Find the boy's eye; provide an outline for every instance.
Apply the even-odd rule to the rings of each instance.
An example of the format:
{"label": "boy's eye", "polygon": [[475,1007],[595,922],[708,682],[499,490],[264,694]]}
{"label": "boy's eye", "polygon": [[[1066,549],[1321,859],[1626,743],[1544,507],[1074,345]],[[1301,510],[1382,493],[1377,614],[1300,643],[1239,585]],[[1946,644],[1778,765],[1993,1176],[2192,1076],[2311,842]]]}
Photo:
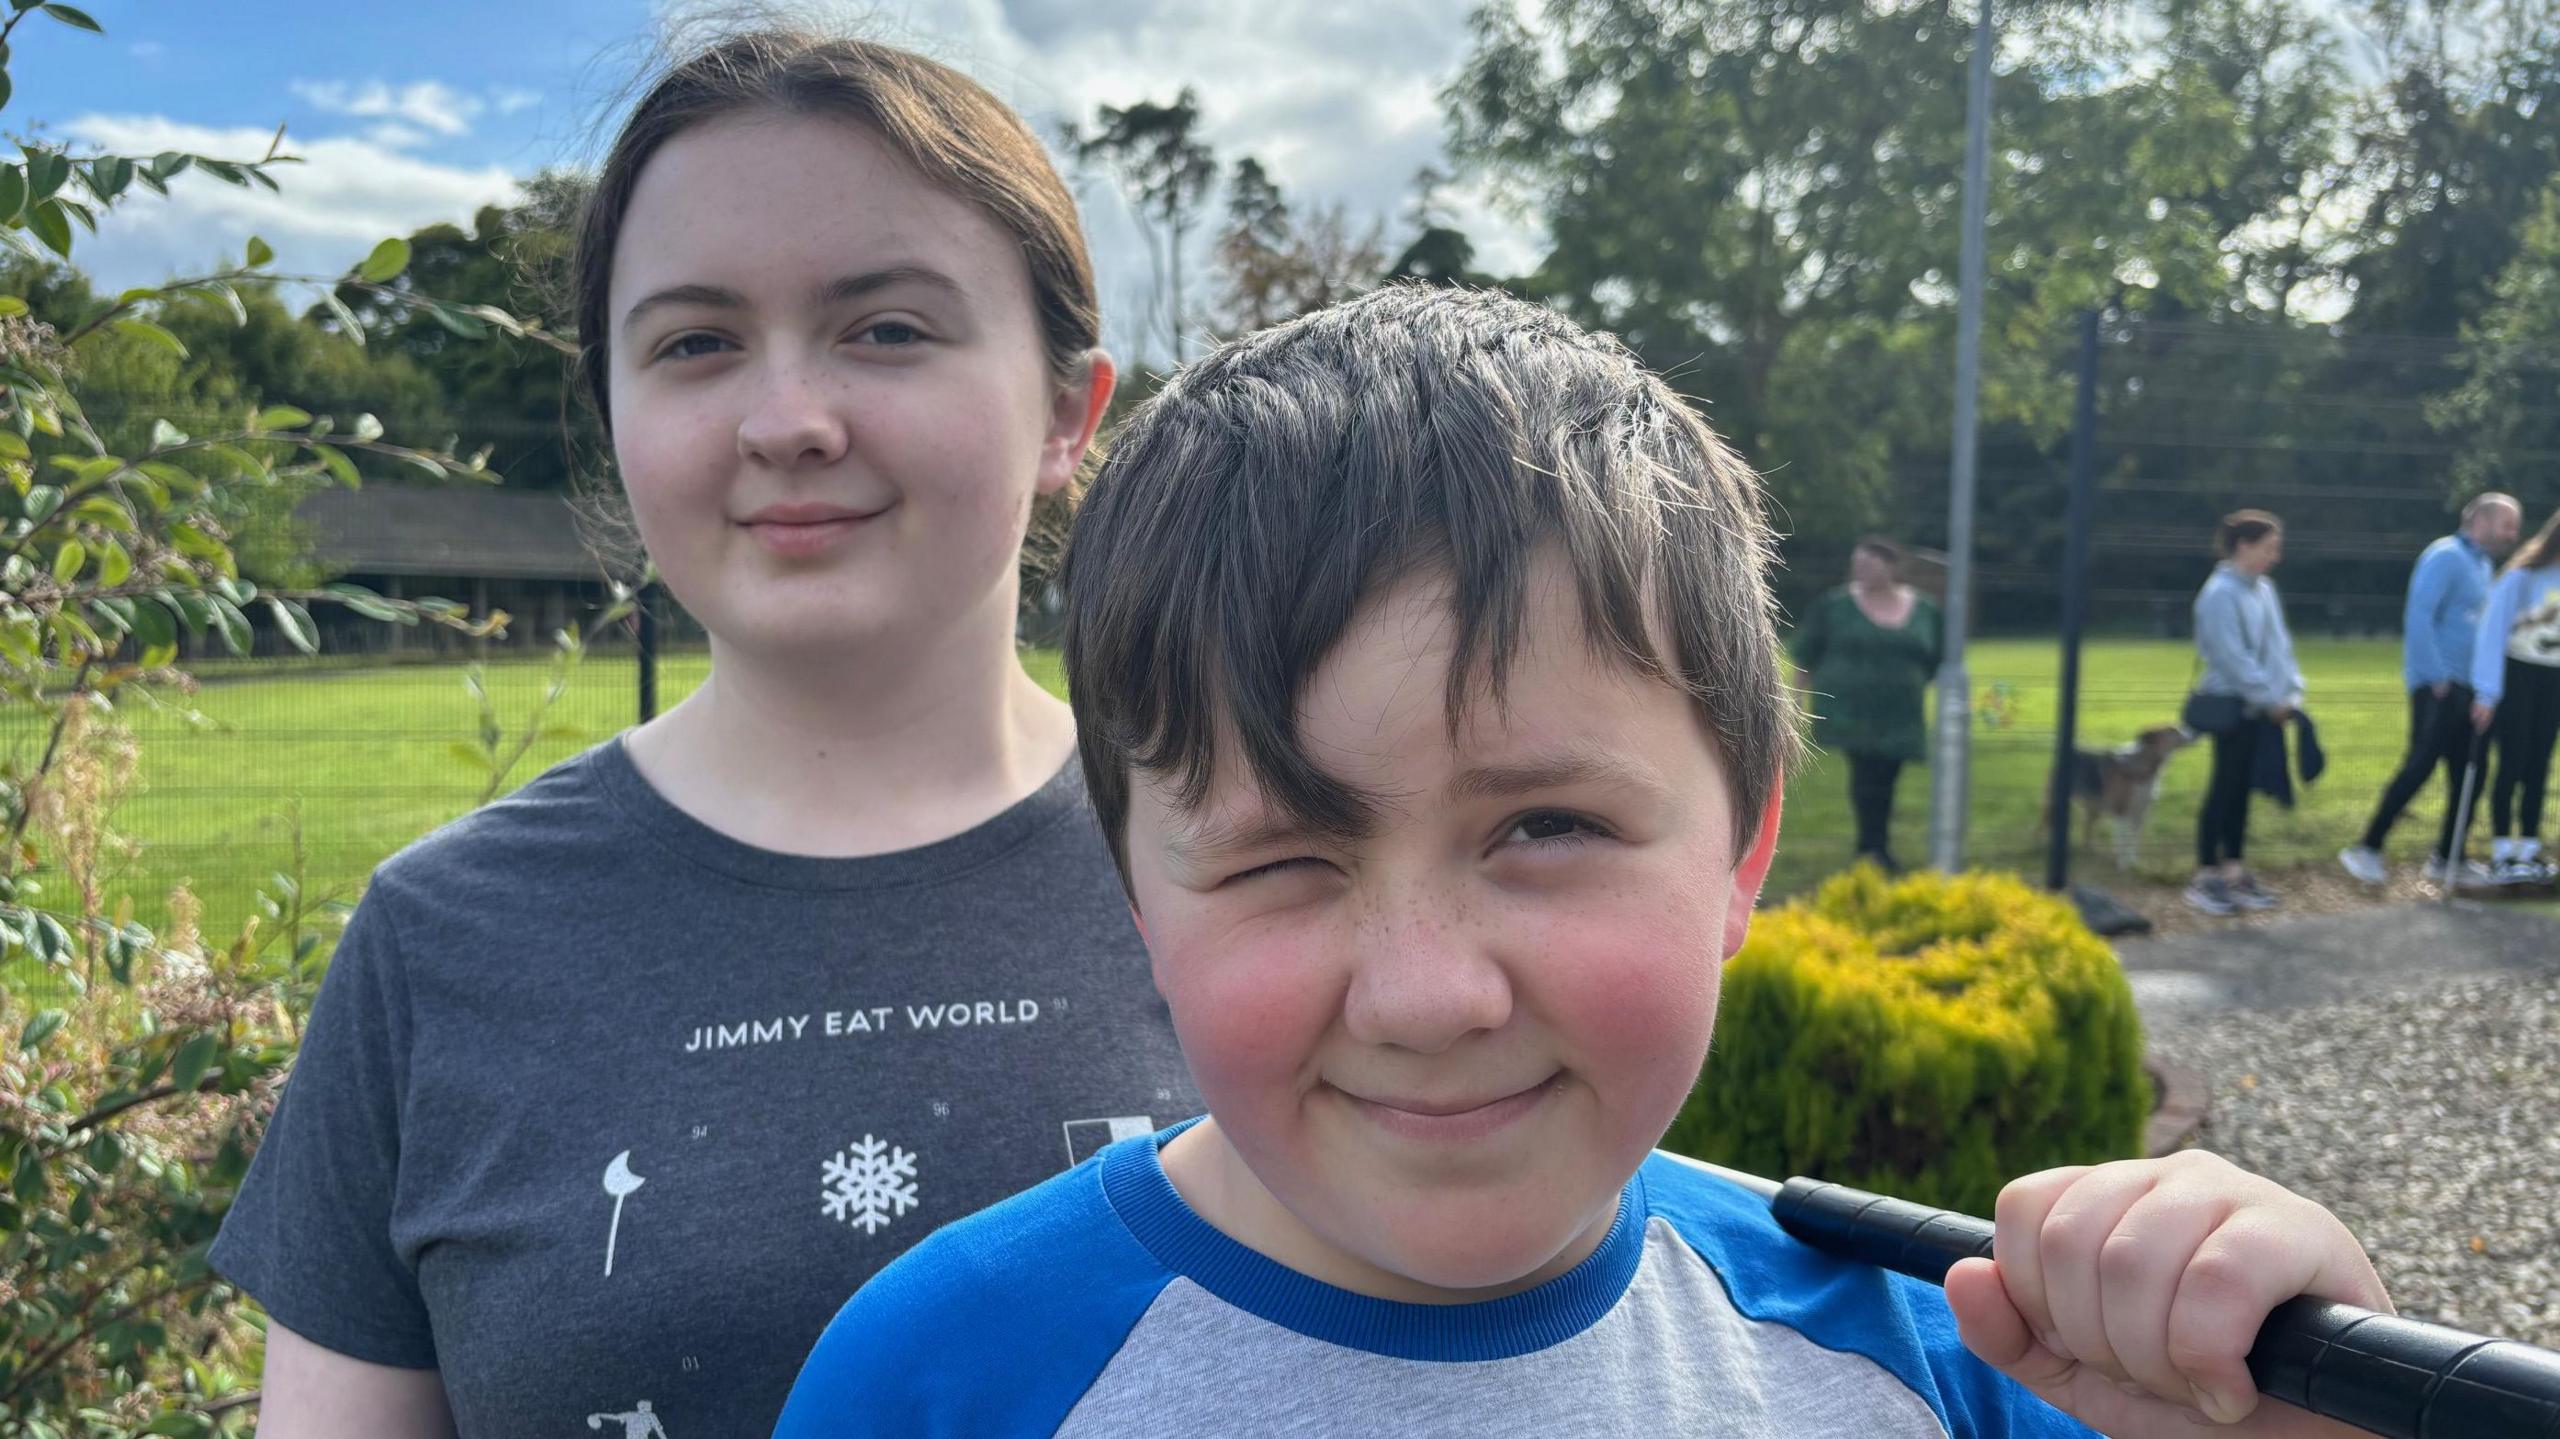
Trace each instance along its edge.
{"label": "boy's eye", "polygon": [[1228,877],[1224,883],[1232,884],[1321,865],[1324,862],[1312,856],[1296,856],[1289,858],[1270,862],[1239,872]]}
{"label": "boy's eye", "polygon": [[918,328],[905,322],[892,320],[874,323],[857,332],[858,337],[885,348],[905,348],[921,341],[926,338]]}
{"label": "boy's eye", "polygon": [[1605,836],[1608,832],[1596,823],[1579,815],[1561,811],[1535,811],[1519,817],[1505,836],[1507,842],[1548,845],[1575,843],[1587,838]]}
{"label": "boy's eye", "polygon": [[734,348],[726,338],[703,332],[690,332],[675,337],[660,348],[658,353],[660,358],[686,359],[695,358],[714,353],[725,347]]}

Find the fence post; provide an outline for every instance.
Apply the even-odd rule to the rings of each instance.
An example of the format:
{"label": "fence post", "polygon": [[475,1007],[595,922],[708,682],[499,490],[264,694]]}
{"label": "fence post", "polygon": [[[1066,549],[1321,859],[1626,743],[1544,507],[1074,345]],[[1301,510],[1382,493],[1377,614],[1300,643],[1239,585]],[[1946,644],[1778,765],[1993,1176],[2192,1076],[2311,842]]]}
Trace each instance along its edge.
{"label": "fence post", "polygon": [[635,613],[637,641],[636,654],[638,681],[638,722],[646,723],[655,717],[658,709],[657,668],[660,644],[656,599],[658,587],[654,584],[646,584],[637,592]]}
{"label": "fence post", "polygon": [[2061,586],[2062,654],[2057,706],[2055,759],[2051,777],[2048,810],[2051,816],[2045,884],[2053,891],[2065,891],[2069,885],[2072,789],[2082,634],[2085,622],[2095,457],[2099,315],[2094,309],[2081,316],[2079,369]]}

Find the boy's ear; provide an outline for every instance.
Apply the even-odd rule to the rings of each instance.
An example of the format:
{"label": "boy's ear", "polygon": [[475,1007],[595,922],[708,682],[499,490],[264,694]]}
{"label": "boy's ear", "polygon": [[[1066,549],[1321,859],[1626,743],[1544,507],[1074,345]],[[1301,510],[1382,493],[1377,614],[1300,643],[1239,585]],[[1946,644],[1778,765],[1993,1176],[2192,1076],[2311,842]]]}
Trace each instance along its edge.
{"label": "boy's ear", "polygon": [[1096,434],[1116,388],[1117,368],[1107,353],[1097,348],[1085,354],[1083,375],[1060,388],[1055,395],[1036,485],[1037,494],[1050,494],[1063,490],[1071,483]]}
{"label": "boy's ear", "polygon": [[1744,942],[1763,885],[1773,860],[1780,828],[1785,778],[1782,773],[1772,787],[1752,843],[1733,871],[1733,890],[1726,915],[1723,955],[1731,959]]}

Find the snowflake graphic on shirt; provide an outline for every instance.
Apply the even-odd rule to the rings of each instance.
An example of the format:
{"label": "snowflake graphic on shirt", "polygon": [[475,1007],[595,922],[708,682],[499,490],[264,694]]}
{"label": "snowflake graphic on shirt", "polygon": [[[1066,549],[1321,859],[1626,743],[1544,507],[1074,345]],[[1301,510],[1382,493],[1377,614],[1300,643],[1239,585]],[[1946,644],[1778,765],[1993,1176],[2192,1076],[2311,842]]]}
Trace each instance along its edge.
{"label": "snowflake graphic on shirt", "polygon": [[867,1134],[860,1141],[839,1152],[822,1167],[826,1190],[821,1204],[827,1216],[874,1234],[916,1204],[916,1154]]}

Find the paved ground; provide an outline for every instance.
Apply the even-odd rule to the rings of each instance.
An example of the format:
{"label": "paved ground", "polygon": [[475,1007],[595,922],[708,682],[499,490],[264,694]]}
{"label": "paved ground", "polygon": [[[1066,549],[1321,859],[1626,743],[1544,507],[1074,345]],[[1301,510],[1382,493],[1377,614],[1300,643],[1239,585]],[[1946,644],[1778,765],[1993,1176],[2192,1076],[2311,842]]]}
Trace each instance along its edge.
{"label": "paved ground", "polygon": [[2235,1006],[2259,1009],[2290,1008],[2348,998],[2358,994],[2435,984],[2473,975],[2560,974],[2560,925],[2545,908],[2523,909],[2459,900],[2454,904],[2422,903],[2115,941],[2147,1020],[2176,1024],[2198,1011]]}
{"label": "paved ground", "polygon": [[2364,1242],[2403,1313],[2554,1347],[2560,1340],[2560,1115],[2560,914],[2469,902],[2409,904],[2117,941],[2157,1056],[2203,1075],[2211,1100],[2204,1145],[2331,1207]]}

